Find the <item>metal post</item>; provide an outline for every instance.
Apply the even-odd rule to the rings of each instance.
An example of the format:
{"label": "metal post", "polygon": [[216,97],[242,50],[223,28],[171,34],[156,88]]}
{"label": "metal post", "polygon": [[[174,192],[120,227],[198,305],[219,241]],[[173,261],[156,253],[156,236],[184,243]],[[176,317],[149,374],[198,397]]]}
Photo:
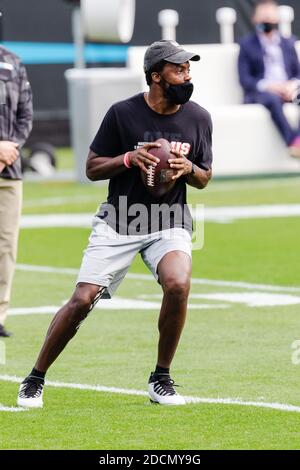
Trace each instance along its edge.
{"label": "metal post", "polygon": [[234,43],[234,25],[237,19],[236,11],[232,8],[225,7],[223,8],[219,8],[216,12],[216,20],[220,26],[220,37],[221,43],[226,44],[230,44]]}
{"label": "metal post", "polygon": [[2,42],[3,38],[3,29],[2,25],[3,17],[1,10],[0,12],[0,42]]}
{"label": "metal post", "polygon": [[294,10],[291,6],[281,5],[283,6],[279,6],[280,18],[280,22],[279,26],[280,32],[282,36],[288,38],[292,36],[292,24],[294,20],[295,15],[294,14]]}
{"label": "metal post", "polygon": [[84,55],[85,43],[83,25],[82,19],[82,15],[80,7],[78,7],[73,10],[72,17],[72,28],[75,50],[75,60],[74,64],[75,68],[85,68],[86,64]]}
{"label": "metal post", "polygon": [[176,41],[176,28],[179,23],[179,15],[177,11],[176,10],[166,9],[167,10],[162,10],[159,12],[158,19],[159,24],[162,28],[162,39],[167,40],[171,40]]}

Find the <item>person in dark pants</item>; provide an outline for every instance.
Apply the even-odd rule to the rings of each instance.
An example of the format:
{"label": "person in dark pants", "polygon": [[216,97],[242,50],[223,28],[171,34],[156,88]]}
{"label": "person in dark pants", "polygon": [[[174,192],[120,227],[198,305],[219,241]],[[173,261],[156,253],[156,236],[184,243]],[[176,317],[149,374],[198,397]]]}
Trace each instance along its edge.
{"label": "person in dark pants", "polygon": [[[113,105],[108,111],[91,146],[87,162],[87,176],[93,181],[110,179],[109,193],[94,219],[88,247],[85,251],[73,296],[57,314],[50,325],[45,341],[33,369],[20,386],[17,402],[19,406],[38,408],[43,406],[43,387],[46,372],[76,333],[82,323],[99,299],[112,297],[125,275],[138,252],[164,292],[158,321],[159,337],[156,367],[148,380],[148,391],[151,401],[164,405],[185,405],[184,397],[177,393],[170,375],[170,369],[185,323],[191,275],[191,249],[192,217],[186,203],[186,184],[190,185],[200,190],[206,187],[212,176],[212,124],[210,115],[206,110],[190,99],[193,89],[190,72],[190,60],[198,61],[200,57],[196,54],[186,51],[174,41],[157,41],[147,49],[144,59],[144,69],[149,89],[149,93],[141,93]],[[168,163],[174,171],[173,179],[175,183],[165,195],[156,197],[147,190],[141,178],[141,171],[149,176],[160,160],[149,152],[151,148],[160,146],[158,141],[162,137],[170,142],[172,150]],[[163,208],[177,213],[172,217],[152,217],[153,209]]]}
{"label": "person in dark pants", "polygon": [[300,83],[300,66],[293,38],[288,39],[281,36],[278,30],[279,18],[279,9],[277,3],[273,0],[264,0],[257,3],[254,10],[253,21],[256,31],[241,40],[238,64],[240,82],[243,88],[245,97],[245,103],[259,103],[266,107],[270,112],[272,118],[287,146],[291,156],[300,158],[300,131],[291,127],[283,111],[283,103],[292,102],[297,97]]}
{"label": "person in dark pants", "polygon": [[32,107],[32,95],[25,68],[17,56],[0,45],[0,337],[7,337],[11,335],[4,326],[8,311],[16,259],[19,228],[19,221],[21,213],[22,199],[22,177],[21,160],[19,151],[27,139],[31,131],[33,114]]}

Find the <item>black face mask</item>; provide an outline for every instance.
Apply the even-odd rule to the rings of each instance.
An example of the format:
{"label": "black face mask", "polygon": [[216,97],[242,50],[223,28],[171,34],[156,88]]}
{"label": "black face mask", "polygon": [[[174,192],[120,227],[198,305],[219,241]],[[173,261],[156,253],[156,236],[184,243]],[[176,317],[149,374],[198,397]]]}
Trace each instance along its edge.
{"label": "black face mask", "polygon": [[259,32],[265,33],[269,33],[273,31],[278,29],[278,24],[274,23],[270,23],[266,22],[265,23],[261,23],[257,25],[257,28]]}
{"label": "black face mask", "polygon": [[165,90],[165,95],[168,100],[170,103],[178,105],[187,103],[190,99],[192,95],[194,87],[192,82],[186,82],[183,84],[173,85],[167,84],[169,85]]}

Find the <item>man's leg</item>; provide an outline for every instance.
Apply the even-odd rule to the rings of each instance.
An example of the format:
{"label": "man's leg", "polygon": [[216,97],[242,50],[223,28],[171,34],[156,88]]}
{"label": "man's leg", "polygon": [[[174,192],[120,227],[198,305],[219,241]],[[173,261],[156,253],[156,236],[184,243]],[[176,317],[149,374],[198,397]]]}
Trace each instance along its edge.
{"label": "man's leg", "polygon": [[267,108],[270,112],[273,120],[288,147],[297,136],[297,132],[294,131],[290,125],[283,111],[283,107],[284,103],[282,99],[278,96],[272,93],[264,92],[257,92],[255,96],[255,102],[261,104]]}
{"label": "man's leg", "polygon": [[170,367],[178,345],[185,322],[187,310],[188,295],[190,287],[191,265],[191,259],[189,255],[182,251],[171,251],[164,256],[159,263],[157,268],[157,272],[164,294],[158,324],[159,333],[158,354],[156,369],[150,376],[148,389],[150,398],[152,402],[164,405],[185,405],[185,399],[175,392],[174,383],[170,376]]}
{"label": "man's leg", "polygon": [[157,270],[164,294],[158,323],[159,333],[158,355],[157,364],[163,368],[170,368],[174,356],[178,345],[185,322],[187,310],[187,305],[190,286],[191,268],[191,257],[182,251],[173,251],[166,254],[159,263]]}
{"label": "man's leg", "polygon": [[82,283],[77,286],[72,297],[66,305],[62,307],[55,316],[50,325],[46,337],[35,366],[37,370],[45,373],[51,365],[63,350],[69,341],[71,340],[78,330],[81,323],[86,318],[97,295],[103,288],[95,285]]}
{"label": "man's leg", "polygon": [[99,298],[100,298],[104,288],[96,285],[91,284],[79,283],[76,288],[72,297],[66,305],[60,309],[52,321],[48,330],[47,335],[34,368],[30,374],[21,384],[17,402],[19,406],[32,407],[37,408],[43,406],[42,398],[45,374],[51,365],[63,350],[67,344],[75,335],[84,319],[85,319]]}
{"label": "man's leg", "polygon": [[19,221],[21,212],[22,200],[22,181],[7,180],[0,178],[0,261],[0,336],[9,336],[10,334],[5,330],[4,325],[7,315],[9,304],[16,260],[19,229]]}

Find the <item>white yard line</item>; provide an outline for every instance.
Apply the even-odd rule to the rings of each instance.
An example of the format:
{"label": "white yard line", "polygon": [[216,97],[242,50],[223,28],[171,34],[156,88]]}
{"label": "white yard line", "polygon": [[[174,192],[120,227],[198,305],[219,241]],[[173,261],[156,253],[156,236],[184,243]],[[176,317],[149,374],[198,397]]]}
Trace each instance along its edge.
{"label": "white yard line", "polygon": [[[268,307],[275,306],[300,305],[300,296],[273,293],[259,292],[215,292],[213,293],[204,293],[200,294],[194,293],[189,294],[189,299],[200,299],[209,300],[217,302],[226,302],[246,305],[249,307]],[[136,296],[138,299],[149,300],[162,298],[162,294],[144,294]],[[218,304],[216,302],[215,307],[218,308]]]}
{"label": "white yard line", "polygon": [[[256,290],[276,292],[281,292],[300,293],[300,287],[282,286],[250,283],[233,281],[203,279],[199,278],[192,278],[192,284],[196,284],[220,287],[230,287],[251,290]],[[41,266],[22,264],[17,264],[17,270],[21,271],[47,273],[61,275],[72,275],[77,276],[79,269],[67,268],[59,268],[47,266]],[[128,273],[125,278],[143,281],[154,281],[153,275],[132,273]]]}
{"label": "white yard line", "polygon": [[71,169],[64,169],[66,170],[61,170],[55,171],[55,173],[51,175],[45,176],[41,176],[40,174],[33,172],[25,172],[24,177],[24,181],[27,182],[39,182],[37,183],[46,182],[55,182],[59,181],[66,182],[75,182],[76,178],[75,171]]}
{"label": "white yard line", "polygon": [[94,202],[96,207],[98,202],[95,196],[89,196],[85,195],[79,196],[73,195],[75,196],[57,197],[37,199],[25,200],[23,204],[24,208],[47,207],[52,206],[58,206],[64,204],[71,204],[73,205],[78,203]]}
{"label": "white yard line", "polygon": [[[281,306],[300,305],[300,296],[290,295],[278,293],[254,292],[216,292],[212,293],[207,293],[199,294],[191,293],[188,299],[204,300],[208,300],[213,303],[188,303],[188,310],[226,309],[230,307],[230,304],[240,304],[249,307],[268,307]],[[162,294],[145,294],[139,295],[135,298],[124,298],[116,296],[111,299],[101,299],[98,303],[95,308],[103,310],[115,310],[119,311],[126,310],[139,310],[143,311],[148,310],[160,310],[162,298]],[[8,314],[16,316],[24,315],[55,314],[62,306],[45,306],[31,307],[11,308]]]}
{"label": "white yard line", "polygon": [[89,213],[78,213],[74,214],[57,214],[35,215],[23,215],[21,218],[21,222],[20,224],[21,228],[51,228],[66,227],[87,228],[91,228],[93,215]]}
{"label": "white yard line", "polygon": [[62,307],[60,306],[39,306],[41,307],[36,307],[16,308],[10,308],[9,311],[9,315],[11,316],[30,315],[35,314],[33,315],[40,314],[54,314]]}
{"label": "white yard line", "polygon": [[[212,207],[205,206],[204,212],[205,222],[226,223],[247,219],[259,219],[296,217],[300,216],[300,204],[271,204],[268,205],[234,206]],[[21,228],[40,228],[63,227],[91,228],[93,215],[89,213],[83,213],[69,214],[64,214],[23,215],[21,218]],[[202,221],[203,215],[203,211],[198,211],[191,206],[191,212],[195,220]]]}
{"label": "white yard line", "polygon": [[300,305],[300,296],[273,293],[257,292],[215,292],[217,293],[197,294],[191,294],[190,298],[234,303],[241,303],[250,307],[266,307],[275,306]]}
{"label": "white yard line", "polygon": [[[101,299],[95,307],[96,309],[105,310],[153,310],[160,310],[162,303],[143,300],[139,300],[116,297],[112,299]],[[41,306],[37,307],[15,308],[9,309],[9,315],[12,316],[33,315],[48,314],[55,314],[63,305],[58,306]],[[197,304],[193,303],[188,305],[188,310],[221,309],[225,309],[229,307],[229,304],[217,304],[219,303],[211,304]]]}
{"label": "white yard line", "polygon": [[[292,178],[279,178],[263,180],[254,179],[250,180],[222,181],[217,181],[207,187],[205,192],[208,193],[243,191],[254,191],[257,189],[276,189],[284,187],[290,189],[294,187],[297,189],[299,188],[300,178],[298,177],[294,177]],[[199,193],[198,189],[189,186],[188,191],[190,193]]]}
{"label": "white yard line", "polygon": [[[186,402],[194,404],[211,404],[234,405],[261,408],[265,408],[288,412],[293,412],[300,413],[300,407],[292,405],[279,403],[273,403],[250,401],[244,401],[239,399],[227,398],[206,398],[190,396],[185,396]],[[109,387],[98,385],[93,385],[72,383],[68,383],[53,381],[46,381],[46,385],[51,387],[93,391],[97,392],[112,393],[124,395],[141,396],[148,397],[148,393],[145,391],[113,387]],[[24,379],[14,376],[4,375],[0,375],[0,381],[19,383]]]}
{"label": "white yard line", "polygon": [[8,412],[18,412],[27,411],[27,409],[18,407],[11,407],[5,406],[0,403],[0,413],[1,411]]}
{"label": "white yard line", "polygon": [[245,282],[233,281],[217,280],[203,279],[193,278],[191,283],[220,287],[229,287],[253,290],[280,292],[300,293],[300,287],[285,286],[281,286],[262,284],[249,283]]}
{"label": "white yard line", "polygon": [[[280,218],[298,217],[300,214],[300,204],[270,204],[268,205],[258,205],[236,206],[209,207],[205,206],[204,213],[205,221],[208,222],[222,223],[226,222],[227,223],[239,220],[259,219]],[[191,208],[191,212],[195,220],[198,220],[197,212]]]}
{"label": "white yard line", "polygon": [[68,275],[77,275],[79,270],[80,269],[70,268],[61,268],[55,267],[34,265],[22,264],[18,264],[16,268],[17,270],[21,271],[30,272],[34,272],[63,275],[67,274]]}

